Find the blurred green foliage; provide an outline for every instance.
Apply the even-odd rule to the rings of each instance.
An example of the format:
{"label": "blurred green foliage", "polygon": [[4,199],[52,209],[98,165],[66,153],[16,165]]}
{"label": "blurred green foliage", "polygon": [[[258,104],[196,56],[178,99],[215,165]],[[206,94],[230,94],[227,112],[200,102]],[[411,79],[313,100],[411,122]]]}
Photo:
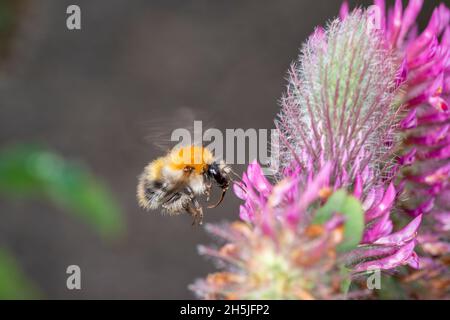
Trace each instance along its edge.
{"label": "blurred green foliage", "polygon": [[103,236],[113,236],[119,234],[123,229],[123,219],[118,205],[114,198],[101,183],[96,180],[88,171],[77,165],[66,161],[56,154],[31,146],[16,146],[0,152],[0,196],[29,197],[45,197],[85,221],[92,226]]}
{"label": "blurred green foliage", "polygon": [[32,283],[22,272],[20,267],[12,256],[4,249],[0,248],[0,299],[35,299],[40,297],[40,292],[30,283]]}
{"label": "blurred green foliage", "polygon": [[[8,148],[0,151],[0,198],[10,197],[17,198],[39,197],[50,201],[89,224],[103,237],[109,239],[119,235],[124,229],[124,223],[120,208],[114,198],[102,184],[85,169],[80,166],[65,160],[57,154],[34,146],[21,145]],[[39,297],[38,293],[23,274],[12,256],[7,253],[4,249],[0,248],[0,299],[27,299]]]}
{"label": "blurred green foliage", "polygon": [[[329,220],[336,213],[343,215],[345,219],[344,223],[343,240],[338,246],[337,249],[342,252],[349,251],[357,247],[362,239],[364,228],[364,212],[360,201],[353,196],[349,194],[343,188],[334,192],[328,199],[324,206],[318,209],[313,219],[313,223],[323,224]],[[349,270],[344,265],[340,265],[340,274],[342,279],[343,279],[340,285],[341,292],[345,295],[349,292],[351,284],[351,276]]]}

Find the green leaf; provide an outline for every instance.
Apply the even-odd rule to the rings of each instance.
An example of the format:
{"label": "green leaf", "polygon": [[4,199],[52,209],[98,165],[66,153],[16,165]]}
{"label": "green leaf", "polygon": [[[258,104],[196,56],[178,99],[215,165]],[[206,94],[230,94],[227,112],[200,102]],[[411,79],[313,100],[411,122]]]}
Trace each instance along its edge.
{"label": "green leaf", "polygon": [[361,204],[354,196],[350,195],[344,190],[340,189],[335,192],[330,196],[325,205],[318,209],[313,219],[313,223],[318,224],[322,224],[329,220],[335,212],[341,214],[345,217],[344,228],[344,241],[336,248],[340,251],[347,251],[352,249],[358,245],[361,241],[364,229],[364,213]]}
{"label": "green leaf", "polygon": [[27,197],[34,196],[44,197],[66,209],[92,226],[102,235],[107,237],[116,235],[123,230],[123,219],[119,207],[114,198],[101,183],[94,178],[86,169],[66,161],[56,154],[35,147],[25,146],[19,146],[7,150],[0,153],[0,192],[12,196],[23,196]]}
{"label": "green leaf", "polygon": [[344,227],[344,241],[337,246],[338,251],[347,251],[352,249],[356,247],[360,242],[362,238],[364,229],[364,213],[360,202],[356,198],[352,196],[348,196],[345,200],[339,212],[344,215],[346,219]]}
{"label": "green leaf", "polygon": [[376,291],[379,299],[384,300],[403,300],[408,299],[403,288],[402,289],[401,283],[395,276],[387,275],[381,275],[381,289]]}
{"label": "green leaf", "polygon": [[39,298],[40,294],[36,289],[32,283],[22,272],[19,266],[14,259],[9,253],[4,250],[0,248],[0,300],[9,299],[35,299]]}
{"label": "green leaf", "polygon": [[344,266],[346,265],[341,265],[339,269],[340,277],[342,280],[340,284],[340,289],[342,293],[346,296],[348,293],[352,282],[351,279],[351,274],[349,269]]}
{"label": "green leaf", "polygon": [[345,201],[347,197],[346,190],[341,189],[334,192],[328,199],[324,206],[318,209],[314,217],[313,222],[315,224],[322,224],[329,220],[335,212],[339,211]]}

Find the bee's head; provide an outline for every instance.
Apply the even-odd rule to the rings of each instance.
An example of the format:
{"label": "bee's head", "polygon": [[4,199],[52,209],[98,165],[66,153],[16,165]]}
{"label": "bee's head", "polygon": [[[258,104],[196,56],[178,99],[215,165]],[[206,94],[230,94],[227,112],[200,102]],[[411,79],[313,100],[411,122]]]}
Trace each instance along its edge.
{"label": "bee's head", "polygon": [[224,197],[226,192],[230,185],[230,179],[227,172],[227,166],[223,163],[212,162],[212,163],[208,165],[207,170],[205,173],[207,177],[211,178],[209,179],[214,179],[218,186],[222,188],[222,194],[220,199],[216,205],[208,207],[213,208],[218,206],[222,201]]}
{"label": "bee's head", "polygon": [[213,178],[216,182],[221,188],[225,189],[229,187],[230,181],[228,176],[224,168],[224,165],[222,165],[216,162],[213,162],[208,166],[206,174],[211,178]]}

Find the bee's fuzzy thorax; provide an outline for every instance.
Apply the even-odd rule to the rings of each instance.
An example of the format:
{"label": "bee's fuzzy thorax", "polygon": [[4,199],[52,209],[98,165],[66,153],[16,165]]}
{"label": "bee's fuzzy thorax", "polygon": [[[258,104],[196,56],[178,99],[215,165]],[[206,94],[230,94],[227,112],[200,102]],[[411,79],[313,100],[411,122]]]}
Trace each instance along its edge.
{"label": "bee's fuzzy thorax", "polygon": [[212,154],[206,147],[192,145],[174,149],[170,152],[167,158],[168,162],[168,166],[173,170],[182,170],[186,167],[190,167],[193,168],[194,172],[198,174],[203,174],[206,170],[208,165],[214,161],[214,158]]}

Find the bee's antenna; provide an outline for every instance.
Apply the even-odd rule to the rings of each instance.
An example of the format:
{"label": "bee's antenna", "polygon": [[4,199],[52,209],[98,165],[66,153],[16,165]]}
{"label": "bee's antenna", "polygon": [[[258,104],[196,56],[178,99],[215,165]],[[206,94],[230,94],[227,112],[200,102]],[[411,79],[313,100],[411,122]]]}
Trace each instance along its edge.
{"label": "bee's antenna", "polygon": [[236,180],[235,180],[230,177],[230,180],[244,192],[246,192],[245,188],[246,186],[245,182],[242,179],[237,173],[230,168],[230,173],[231,173],[238,179]]}
{"label": "bee's antenna", "polygon": [[236,180],[235,180],[230,177],[230,180],[234,182],[238,181],[239,182],[243,183],[242,178],[234,171],[230,168],[229,171],[231,173],[238,179]]}

